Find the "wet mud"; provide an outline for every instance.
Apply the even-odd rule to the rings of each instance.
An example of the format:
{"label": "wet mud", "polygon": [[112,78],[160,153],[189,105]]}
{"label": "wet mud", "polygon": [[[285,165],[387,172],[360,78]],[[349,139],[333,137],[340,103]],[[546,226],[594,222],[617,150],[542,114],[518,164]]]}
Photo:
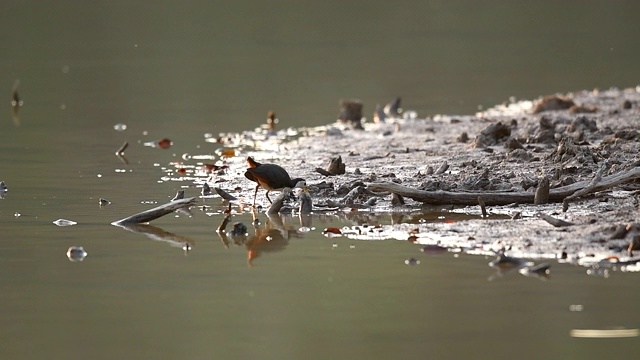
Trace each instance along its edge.
{"label": "wet mud", "polygon": [[[595,268],[617,268],[637,272],[640,253],[640,227],[637,223],[640,184],[638,180],[640,105],[640,88],[620,89],[613,88],[547,96],[532,100],[518,101],[514,99],[473,115],[440,115],[421,117],[413,112],[373,115],[377,122],[345,120],[314,128],[276,128],[274,120],[253,130],[237,133],[205,134],[216,155],[192,154],[164,168],[163,179],[182,180],[186,187],[214,187],[245,210],[251,207],[255,185],[244,177],[248,155],[261,163],[275,163],[285,168],[292,177],[305,179],[306,187],[292,192],[304,192],[307,210],[311,196],[313,214],[356,214],[370,220],[354,220],[354,228],[340,235],[365,239],[372,228],[377,230],[370,237],[406,240],[427,246],[439,246],[450,250],[531,259],[566,261]],[[417,191],[456,197],[471,194],[471,202],[430,203],[393,191],[385,191],[385,184]],[[522,194],[527,201],[493,202],[494,197]],[[296,214],[301,206],[293,200],[278,210]],[[262,211],[267,211],[269,204],[262,189],[256,200]],[[429,221],[428,213],[445,213],[452,221]],[[380,214],[397,218],[390,224],[375,224]],[[557,189],[572,189],[559,196]],[[206,197],[219,197],[219,191]],[[609,184],[608,179],[620,180]]]}

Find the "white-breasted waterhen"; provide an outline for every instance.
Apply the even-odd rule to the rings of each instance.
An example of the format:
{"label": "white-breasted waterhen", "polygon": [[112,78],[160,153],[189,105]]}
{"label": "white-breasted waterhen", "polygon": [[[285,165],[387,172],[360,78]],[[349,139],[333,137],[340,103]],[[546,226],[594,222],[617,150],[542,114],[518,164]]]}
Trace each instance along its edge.
{"label": "white-breasted waterhen", "polygon": [[270,203],[273,203],[269,197],[269,191],[281,191],[284,187],[294,188],[300,181],[304,182],[304,179],[300,178],[291,179],[291,178],[285,169],[278,165],[272,164],[262,164],[255,161],[252,157],[248,157],[247,162],[249,167],[245,173],[246,178],[257,183],[254,195],[254,200],[253,205],[255,205],[258,189],[261,187],[266,190],[266,196]]}

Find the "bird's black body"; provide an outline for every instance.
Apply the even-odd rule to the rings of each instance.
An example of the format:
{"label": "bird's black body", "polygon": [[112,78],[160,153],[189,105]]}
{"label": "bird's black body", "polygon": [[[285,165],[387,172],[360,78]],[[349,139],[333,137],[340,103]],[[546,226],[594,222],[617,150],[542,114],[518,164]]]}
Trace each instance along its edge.
{"label": "bird's black body", "polygon": [[267,191],[266,196],[271,204],[271,200],[268,195],[270,191],[279,191],[286,187],[291,188],[295,187],[297,183],[305,179],[299,178],[291,179],[286,170],[278,165],[272,164],[262,164],[257,162],[248,156],[247,160],[249,167],[245,173],[246,178],[257,183],[254,195],[254,206],[258,189],[261,187]]}

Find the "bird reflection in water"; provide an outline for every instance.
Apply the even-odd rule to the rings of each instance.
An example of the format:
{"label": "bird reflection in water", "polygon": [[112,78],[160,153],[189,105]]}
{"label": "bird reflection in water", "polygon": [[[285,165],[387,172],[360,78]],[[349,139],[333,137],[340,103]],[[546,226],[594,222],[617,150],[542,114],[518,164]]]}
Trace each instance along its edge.
{"label": "bird reflection in water", "polygon": [[[231,230],[226,230],[231,218],[231,214],[229,210],[217,230],[218,235],[225,246],[228,247],[232,244],[240,246],[244,246],[247,250],[247,260],[249,267],[253,266],[253,261],[265,253],[280,252],[288,246],[290,238],[298,236],[298,233],[293,226],[287,225],[284,220],[284,215],[276,214],[266,214],[266,220],[263,225],[260,220],[257,212],[252,210],[254,234],[249,236],[246,226],[239,222],[234,223]],[[310,220],[305,219],[305,224]]]}

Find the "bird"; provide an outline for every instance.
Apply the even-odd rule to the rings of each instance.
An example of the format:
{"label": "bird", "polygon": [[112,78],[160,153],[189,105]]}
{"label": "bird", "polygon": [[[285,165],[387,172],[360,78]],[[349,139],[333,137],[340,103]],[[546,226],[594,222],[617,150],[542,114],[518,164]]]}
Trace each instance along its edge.
{"label": "bird", "polygon": [[304,179],[300,178],[291,179],[291,178],[285,169],[275,164],[263,164],[256,162],[251,156],[247,157],[248,168],[244,174],[246,178],[257,183],[254,194],[254,198],[253,205],[255,205],[258,190],[261,187],[266,190],[266,196],[270,203],[273,203],[269,197],[269,191],[280,191],[285,187],[294,188],[300,182],[304,182]]}

